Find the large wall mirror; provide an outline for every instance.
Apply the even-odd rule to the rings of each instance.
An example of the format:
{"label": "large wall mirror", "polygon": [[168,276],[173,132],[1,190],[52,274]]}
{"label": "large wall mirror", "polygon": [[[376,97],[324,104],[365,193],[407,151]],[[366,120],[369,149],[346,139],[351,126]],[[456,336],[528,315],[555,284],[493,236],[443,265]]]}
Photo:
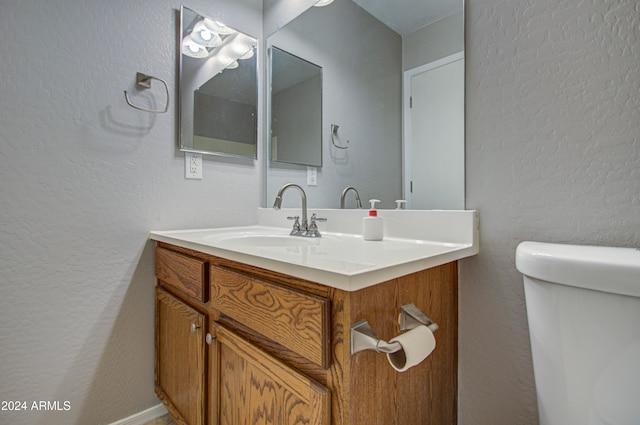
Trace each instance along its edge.
{"label": "large wall mirror", "polygon": [[[464,209],[464,0],[340,0],[317,2],[310,0],[264,0],[264,33],[269,35],[265,42],[322,68],[322,168],[318,169],[317,186],[307,186],[307,166],[279,163],[266,158],[265,202],[269,205],[280,187],[289,181],[304,186],[311,208],[339,208],[342,189],[354,185],[363,200],[374,198],[382,200],[381,208],[394,208],[396,199],[407,199],[409,209]],[[354,207],[351,198],[346,207]],[[274,107],[267,101],[270,112]],[[296,206],[293,198],[290,208]]]}
{"label": "large wall mirror", "polygon": [[256,39],[183,6],[180,13],[179,96],[179,148],[183,150],[218,155],[257,158],[257,91],[257,70]]}

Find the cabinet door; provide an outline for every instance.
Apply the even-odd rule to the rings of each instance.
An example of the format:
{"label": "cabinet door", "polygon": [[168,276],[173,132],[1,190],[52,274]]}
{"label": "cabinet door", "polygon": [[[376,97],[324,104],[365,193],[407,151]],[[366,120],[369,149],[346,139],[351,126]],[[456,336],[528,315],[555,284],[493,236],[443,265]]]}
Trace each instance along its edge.
{"label": "cabinet door", "polygon": [[330,425],[330,393],[328,389],[261,350],[219,324],[214,324],[215,342],[211,365],[212,423],[219,425],[294,425],[298,424],[313,425]]}
{"label": "cabinet door", "polygon": [[155,352],[155,383],[156,393],[179,423],[185,423],[189,425],[204,425],[205,399],[204,395],[205,383],[205,361],[206,345],[204,339],[204,330],[205,316],[160,288],[156,288],[156,329]]}

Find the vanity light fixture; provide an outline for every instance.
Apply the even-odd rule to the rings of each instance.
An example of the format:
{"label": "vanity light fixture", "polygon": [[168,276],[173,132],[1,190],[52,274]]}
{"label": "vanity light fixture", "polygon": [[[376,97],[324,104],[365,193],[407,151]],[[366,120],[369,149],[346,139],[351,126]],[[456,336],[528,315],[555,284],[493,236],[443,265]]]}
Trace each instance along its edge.
{"label": "vanity light fixture", "polygon": [[312,6],[317,7],[323,7],[328,5],[332,3],[335,0],[319,0]]}

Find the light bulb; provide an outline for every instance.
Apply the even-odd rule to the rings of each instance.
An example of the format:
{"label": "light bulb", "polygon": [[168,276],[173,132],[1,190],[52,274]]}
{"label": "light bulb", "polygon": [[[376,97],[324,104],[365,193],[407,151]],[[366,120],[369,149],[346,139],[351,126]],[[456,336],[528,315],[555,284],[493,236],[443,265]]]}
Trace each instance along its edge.
{"label": "light bulb", "polygon": [[209,54],[208,50],[194,41],[191,36],[187,36],[183,38],[182,45],[182,53],[187,56],[195,58],[203,58],[208,56]]}
{"label": "light bulb", "polygon": [[202,46],[208,48],[212,48],[220,46],[222,43],[220,36],[205,26],[204,21],[200,21],[195,24],[191,33],[190,36],[193,41]]}
{"label": "light bulb", "polygon": [[200,36],[203,37],[201,38],[207,41],[211,40],[212,36],[212,33],[206,29],[202,29],[200,32]]}

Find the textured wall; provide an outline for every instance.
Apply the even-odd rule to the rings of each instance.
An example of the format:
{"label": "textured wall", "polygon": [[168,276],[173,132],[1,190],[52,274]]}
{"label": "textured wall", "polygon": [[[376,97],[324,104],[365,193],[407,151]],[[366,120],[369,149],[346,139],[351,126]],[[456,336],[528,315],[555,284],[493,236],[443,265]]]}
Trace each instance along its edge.
{"label": "textured wall", "polygon": [[460,298],[460,425],[532,425],[538,423],[522,279],[514,264],[515,248],[520,241],[529,240],[640,247],[640,4],[635,0],[601,1],[529,0],[491,1],[467,1],[466,48],[467,72],[466,183],[467,208],[480,209],[481,254],[462,263]]}
{"label": "textured wall", "polygon": [[[101,1],[62,0],[51,2],[36,0],[4,0],[0,2],[0,350],[0,400],[41,401],[70,401],[70,411],[0,412],[0,424],[108,424],[159,403],[153,393],[153,290],[152,249],[146,238],[150,229],[182,228],[234,224],[255,219],[260,187],[258,166],[252,161],[204,160],[204,181],[184,180],[184,156],[176,151],[175,80],[177,11],[181,3],[167,0]],[[219,18],[249,33],[261,34],[261,1],[191,1],[192,8]],[[152,94],[137,93],[134,87],[136,71],[153,74],[169,81],[172,103],[168,114],[153,115],[132,109],[124,103],[123,90],[129,90],[138,100],[164,102],[164,92],[154,80]]]}
{"label": "textured wall", "polygon": [[[0,355],[0,400],[71,400],[70,412],[0,412],[0,424],[106,424],[157,404],[152,391],[153,305],[152,253],[146,240],[147,230],[231,224],[254,219],[260,183],[253,163],[205,160],[204,181],[183,180],[183,157],[175,151],[175,108],[165,115],[151,116],[125,106],[121,90],[132,90],[136,71],[148,72],[168,80],[175,97],[175,10],[180,4],[167,1],[75,1],[3,0],[0,4]],[[460,302],[460,425],[525,425],[537,423],[534,391],[521,277],[514,268],[514,252],[518,241],[531,240],[640,246],[640,188],[638,146],[640,136],[639,5],[634,1],[467,1],[467,207],[481,210],[481,254],[462,263]],[[254,6],[231,0],[222,4],[199,0],[188,5],[201,12],[233,20],[232,25],[254,34],[260,18],[253,15]]]}

